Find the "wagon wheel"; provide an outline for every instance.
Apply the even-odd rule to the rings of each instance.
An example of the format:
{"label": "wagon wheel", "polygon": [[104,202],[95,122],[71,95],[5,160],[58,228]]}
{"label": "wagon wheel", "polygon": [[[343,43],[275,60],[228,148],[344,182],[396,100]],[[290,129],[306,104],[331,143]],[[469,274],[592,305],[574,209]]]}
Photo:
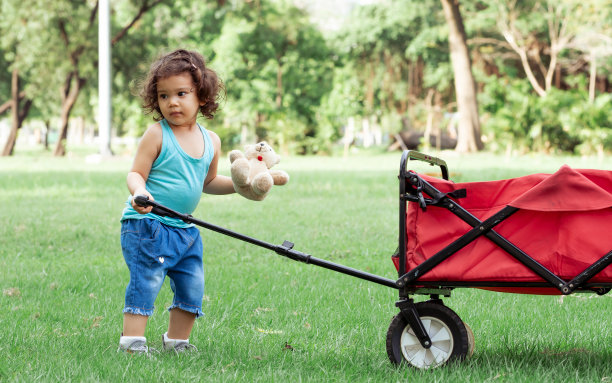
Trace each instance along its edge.
{"label": "wagon wheel", "polygon": [[454,360],[462,360],[467,356],[470,348],[469,336],[465,325],[456,313],[444,305],[427,302],[421,302],[415,304],[419,316],[432,342],[432,346],[428,349],[424,348],[420,343],[402,313],[397,314],[393,319],[388,330],[386,341],[388,356],[392,363],[397,364],[406,363],[416,368],[425,369],[437,367]]}

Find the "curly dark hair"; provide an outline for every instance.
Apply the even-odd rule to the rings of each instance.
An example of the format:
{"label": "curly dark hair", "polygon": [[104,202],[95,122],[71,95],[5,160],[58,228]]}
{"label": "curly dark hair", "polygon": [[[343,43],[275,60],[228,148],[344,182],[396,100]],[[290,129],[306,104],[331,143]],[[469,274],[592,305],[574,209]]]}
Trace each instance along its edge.
{"label": "curly dark hair", "polygon": [[162,113],[158,103],[157,85],[159,80],[165,78],[183,73],[190,73],[197,90],[198,99],[206,103],[199,108],[202,115],[209,119],[213,118],[215,113],[219,107],[219,102],[225,93],[224,85],[215,72],[207,67],[203,56],[197,52],[179,49],[170,53],[163,55],[153,62],[149,70],[148,74],[141,87],[139,93],[143,100],[143,107],[147,113],[153,113],[156,121],[163,119]]}

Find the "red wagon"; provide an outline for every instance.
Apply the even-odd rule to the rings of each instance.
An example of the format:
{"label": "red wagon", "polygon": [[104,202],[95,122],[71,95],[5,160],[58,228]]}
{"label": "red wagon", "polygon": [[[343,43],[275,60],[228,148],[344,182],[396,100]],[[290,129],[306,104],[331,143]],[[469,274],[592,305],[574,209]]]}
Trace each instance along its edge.
{"label": "red wagon", "polygon": [[[449,181],[447,165],[443,160],[413,151],[404,151],[401,158],[399,177],[399,249],[392,258],[398,272],[397,281],[317,258],[293,249],[294,244],[288,241],[275,245],[205,222],[173,210],[141,196],[135,197],[137,204],[154,206],[154,214],[173,216],[205,228],[273,251],[288,258],[322,267],[397,289],[400,297],[396,304],[400,311],[393,319],[387,332],[386,347],[390,362],[422,368],[431,368],[464,358],[473,350],[474,340],[472,332],[453,310],[444,305],[440,297],[450,297],[452,290],[458,288],[476,288],[513,293],[546,294],[571,294],[580,290],[604,295],[612,288],[612,238],[609,232],[612,220],[612,172],[599,170],[575,170],[565,166],[553,174],[539,174],[499,181],[456,183]],[[442,179],[417,173],[407,168],[409,160],[419,160],[441,167]],[[414,303],[414,295],[428,295],[430,300]]]}
{"label": "red wagon", "polygon": [[[612,236],[610,232],[612,217],[612,172],[600,170],[577,170],[564,166],[553,174],[537,174],[499,181],[456,183],[449,181],[446,163],[442,160],[413,151],[405,151],[402,156],[400,168],[400,228],[399,251],[392,257],[399,276],[400,299],[397,304],[401,311],[393,320],[387,336],[387,348],[390,359],[396,363],[406,362],[420,368],[437,366],[455,358],[464,358],[473,346],[472,332],[452,310],[443,305],[440,296],[449,296],[452,289],[466,287],[513,293],[542,294],[569,294],[579,291],[591,291],[598,294],[609,293],[612,282]],[[427,176],[407,169],[408,161],[417,159],[440,167],[443,179]],[[414,304],[413,294],[430,294],[431,300]]]}

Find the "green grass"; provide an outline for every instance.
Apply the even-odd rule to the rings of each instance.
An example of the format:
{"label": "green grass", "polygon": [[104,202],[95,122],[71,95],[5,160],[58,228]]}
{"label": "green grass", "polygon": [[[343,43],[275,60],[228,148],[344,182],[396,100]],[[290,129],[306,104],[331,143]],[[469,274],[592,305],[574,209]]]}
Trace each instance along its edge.
{"label": "green grass", "polygon": [[[528,382],[563,381],[584,382],[612,382],[612,353],[611,296],[575,295],[565,297],[527,296],[458,288],[446,302],[475,331],[476,349],[474,356],[463,363],[429,371],[392,367],[387,358],[384,339],[392,316],[397,314],[395,290],[316,267],[292,261],[260,248],[203,229],[206,279],[205,317],[197,321],[190,340],[201,350],[192,355],[135,357],[116,352],[122,321],[123,294],[128,278],[119,243],[119,218],[127,193],[124,179],[132,160],[120,158],[93,165],[78,157],[61,159],[31,154],[0,160],[0,325],[3,331],[0,346],[0,381],[301,381]],[[318,257],[393,279],[397,276],[390,257],[397,245],[397,177],[400,155],[368,153],[345,158],[285,157],[277,167],[291,173],[290,184],[276,188],[262,204],[246,201],[237,196],[204,196],[194,216],[271,243],[294,242],[296,249]],[[512,159],[485,154],[462,156],[444,152],[453,179],[460,181],[488,180],[556,170],[562,163],[581,168],[612,169],[612,163],[590,158],[528,156]],[[150,319],[146,334],[153,347],[161,347],[161,334],[166,330],[171,293],[167,282],[158,298],[155,315]],[[225,159],[219,172],[229,174]],[[415,164],[426,172],[434,169]]]}

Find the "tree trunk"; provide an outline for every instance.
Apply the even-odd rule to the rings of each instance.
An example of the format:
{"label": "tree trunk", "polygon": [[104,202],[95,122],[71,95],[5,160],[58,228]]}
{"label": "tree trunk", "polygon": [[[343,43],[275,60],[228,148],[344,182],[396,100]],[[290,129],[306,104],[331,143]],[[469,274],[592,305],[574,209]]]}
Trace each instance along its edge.
{"label": "tree trunk", "polygon": [[590,103],[593,103],[595,99],[595,87],[597,79],[597,58],[594,52],[591,52],[589,56],[590,69],[589,72],[589,99]]}
{"label": "tree trunk", "polygon": [[375,70],[373,62],[367,62],[366,65],[367,76],[365,80],[366,84],[365,89],[366,87],[365,98],[365,113],[368,115],[372,113],[374,105],[374,82]]}
{"label": "tree trunk", "polygon": [[43,143],[45,150],[48,150],[49,148],[49,134],[51,130],[51,124],[49,120],[45,120],[45,131],[43,139]]}
{"label": "tree trunk", "polygon": [[79,78],[77,71],[70,73],[66,80],[64,87],[62,96],[61,115],[61,123],[57,141],[54,152],[54,156],[64,156],[66,152],[65,143],[67,136],[68,124],[71,111],[77,99],[81,89],[87,81],[83,78]]}
{"label": "tree trunk", "polygon": [[12,72],[11,87],[11,129],[2,153],[2,156],[8,156],[12,155],[12,154],[17,136],[18,125],[19,107],[19,99],[18,95],[19,87],[18,69],[14,68]]}
{"label": "tree trunk", "polygon": [[277,83],[276,106],[278,110],[280,110],[282,106],[282,98],[283,94],[282,81],[282,65],[281,58],[277,58],[277,62],[278,66],[277,71]]}
{"label": "tree trunk", "polygon": [[432,88],[428,90],[428,92],[425,101],[427,112],[426,126],[424,134],[423,146],[425,150],[428,150],[430,146],[430,138],[432,133],[434,121],[434,113],[433,98],[435,93],[438,93]]}
{"label": "tree trunk", "polygon": [[459,9],[459,0],[441,0],[446,20],[449,27],[449,44],[454,75],[455,90],[456,94],[459,117],[458,132],[458,139],[456,149],[459,152],[474,152],[482,149],[483,146],[480,135],[480,126],[475,83],[471,69],[471,61],[466,41],[466,36],[462,19]]}
{"label": "tree trunk", "polygon": [[11,129],[1,155],[4,156],[11,156],[13,153],[17,137],[18,130],[20,129],[24,120],[27,115],[32,104],[32,100],[26,99],[25,103],[21,109],[20,106],[20,99],[25,97],[19,91],[19,74],[18,69],[15,68],[12,73],[11,88],[11,98],[10,105],[12,118],[11,119]]}

